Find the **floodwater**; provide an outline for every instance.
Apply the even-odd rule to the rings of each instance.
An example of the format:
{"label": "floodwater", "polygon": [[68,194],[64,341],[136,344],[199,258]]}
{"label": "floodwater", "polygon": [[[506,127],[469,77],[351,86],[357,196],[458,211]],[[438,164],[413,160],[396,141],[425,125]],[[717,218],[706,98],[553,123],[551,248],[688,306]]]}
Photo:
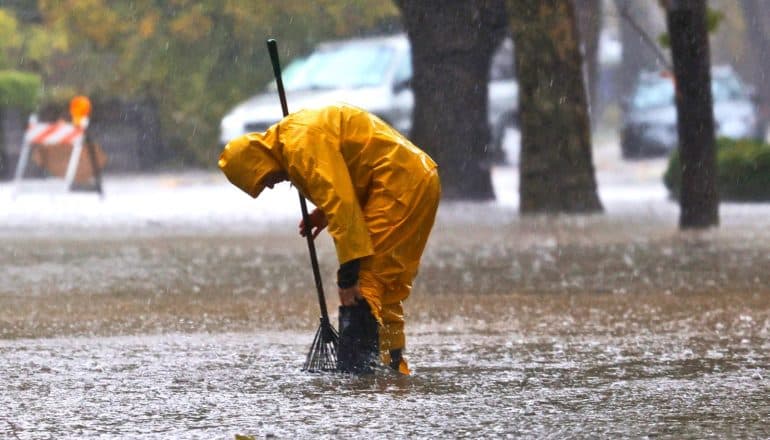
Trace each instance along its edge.
{"label": "floodwater", "polygon": [[[513,210],[485,204],[445,204],[407,308],[408,357],[415,374],[407,378],[382,371],[369,378],[311,374],[299,371],[319,321],[305,244],[291,224],[247,234],[229,231],[59,231],[46,234],[0,234],[0,438],[178,438],[233,439],[237,433],[262,438],[372,437],[379,438],[770,438],[770,207],[763,205],[728,205],[722,209],[722,227],[704,232],[678,232],[675,206],[612,212],[598,217],[519,218]],[[328,292],[333,293],[334,250],[327,238],[318,240],[319,255]],[[336,319],[336,297],[327,293],[332,319]]]}

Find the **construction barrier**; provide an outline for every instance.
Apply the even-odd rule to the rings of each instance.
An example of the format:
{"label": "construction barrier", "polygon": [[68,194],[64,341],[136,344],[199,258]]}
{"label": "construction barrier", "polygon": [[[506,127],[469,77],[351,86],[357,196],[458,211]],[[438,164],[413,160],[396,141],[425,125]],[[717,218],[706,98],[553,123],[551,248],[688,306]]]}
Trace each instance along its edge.
{"label": "construction barrier", "polygon": [[51,123],[42,123],[37,121],[34,114],[30,119],[23,141],[22,147],[14,178],[15,184],[14,194],[17,194],[22,183],[23,177],[31,156],[35,163],[52,175],[63,178],[67,190],[92,190],[102,195],[101,170],[106,163],[106,156],[97,145],[88,140],[87,132],[90,110],[90,101],[84,97],[77,97],[71,101],[70,107],[73,123],[58,121]]}

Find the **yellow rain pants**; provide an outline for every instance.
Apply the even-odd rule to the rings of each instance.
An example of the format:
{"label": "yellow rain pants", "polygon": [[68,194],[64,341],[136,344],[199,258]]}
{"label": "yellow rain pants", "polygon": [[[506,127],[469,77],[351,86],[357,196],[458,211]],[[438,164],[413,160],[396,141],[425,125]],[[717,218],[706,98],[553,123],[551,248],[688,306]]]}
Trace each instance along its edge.
{"label": "yellow rain pants", "polygon": [[[389,363],[389,351],[405,347],[403,308],[402,303],[409,295],[413,280],[417,274],[421,256],[432,228],[440,197],[440,183],[435,162],[406,138],[375,116],[361,109],[344,105],[335,105],[319,109],[299,111],[286,117],[263,133],[249,133],[230,142],[220,156],[219,165],[230,181],[255,198],[263,190],[262,179],[272,171],[285,171],[301,193],[323,211],[328,221],[328,231],[334,240],[339,264],[361,258],[360,289],[380,324],[380,346],[384,362]],[[400,367],[401,372],[409,373],[405,360]]]}

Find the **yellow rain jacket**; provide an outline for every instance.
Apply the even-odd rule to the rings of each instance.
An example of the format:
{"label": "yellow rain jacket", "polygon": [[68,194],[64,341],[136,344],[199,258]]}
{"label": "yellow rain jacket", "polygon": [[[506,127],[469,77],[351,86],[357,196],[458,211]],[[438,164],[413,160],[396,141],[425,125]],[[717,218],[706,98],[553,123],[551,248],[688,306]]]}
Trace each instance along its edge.
{"label": "yellow rain jacket", "polygon": [[[226,146],[219,160],[219,166],[232,183],[255,198],[263,190],[262,179],[272,171],[287,171],[290,180],[306,198],[325,213],[340,265],[354,259],[361,259],[359,278],[360,289],[380,324],[380,345],[385,361],[389,363],[388,351],[405,347],[402,302],[409,294],[422,254],[433,224],[440,196],[440,185],[435,162],[403,136],[374,115],[355,107],[339,105],[313,110],[303,110],[289,115],[263,133],[251,133],[233,140]],[[405,361],[400,368],[408,373]]]}

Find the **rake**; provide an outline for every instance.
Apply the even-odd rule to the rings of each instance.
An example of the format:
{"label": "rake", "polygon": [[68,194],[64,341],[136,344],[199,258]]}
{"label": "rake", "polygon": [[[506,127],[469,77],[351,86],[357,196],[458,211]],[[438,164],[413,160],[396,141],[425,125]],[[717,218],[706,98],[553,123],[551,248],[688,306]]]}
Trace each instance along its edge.
{"label": "rake", "polygon": [[[332,325],[329,319],[317,257],[305,198],[299,192],[299,197],[305,233],[320,307],[320,324],[304,363],[303,370],[311,372],[328,372],[337,371],[337,357],[339,336],[337,331]],[[276,40],[268,38],[267,43],[282,109],[283,116],[287,116],[289,112],[282,80],[281,70]]]}

